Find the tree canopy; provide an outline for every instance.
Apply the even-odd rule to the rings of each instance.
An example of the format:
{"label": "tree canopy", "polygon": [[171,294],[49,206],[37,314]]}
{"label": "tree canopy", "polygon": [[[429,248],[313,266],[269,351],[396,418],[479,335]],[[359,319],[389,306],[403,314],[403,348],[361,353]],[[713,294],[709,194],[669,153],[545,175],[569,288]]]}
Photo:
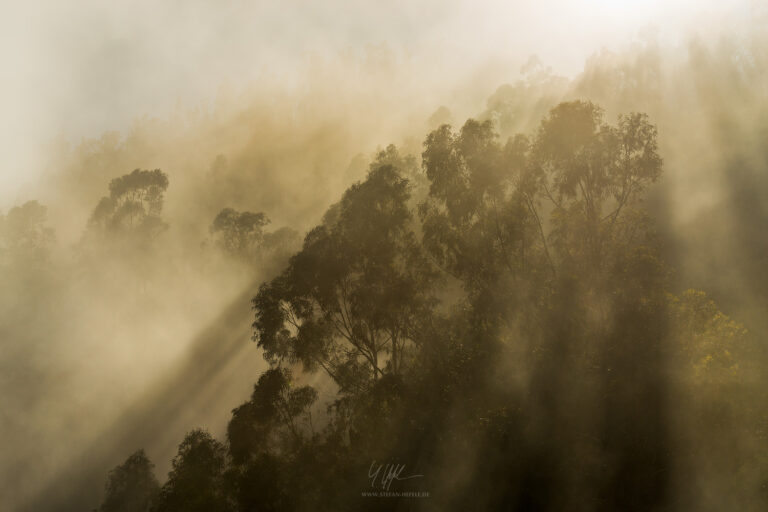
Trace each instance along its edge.
{"label": "tree canopy", "polygon": [[165,229],[166,225],[161,217],[164,196],[169,184],[168,176],[158,168],[152,171],[136,169],[130,173],[114,179],[109,183],[109,195],[101,199],[92,213],[89,223],[91,229],[110,236],[122,236],[131,235],[148,239],[153,238]]}
{"label": "tree canopy", "polygon": [[224,487],[224,479],[227,466],[227,452],[224,446],[213,438],[206,430],[196,429],[188,433],[179,446],[178,453],[173,459],[167,482],[161,488],[155,503],[151,508],[152,512],[178,511],[201,512],[226,512],[234,509]]}
{"label": "tree canopy", "polygon": [[157,496],[160,486],[153,472],[154,464],[150,462],[143,450],[139,450],[128,457],[124,463],[116,467],[109,473],[105,489],[105,497],[98,512],[147,512],[150,508]]}
{"label": "tree canopy", "polygon": [[301,362],[307,370],[321,368],[343,389],[351,389],[374,381],[387,372],[400,373],[415,339],[416,322],[427,312],[430,304],[430,281],[433,276],[412,227],[412,216],[407,206],[409,195],[408,183],[392,165],[378,161],[373,164],[366,180],[351,187],[337,204],[328,210],[321,225],[310,231],[301,250],[291,258],[288,268],[277,278],[261,287],[253,302],[256,313],[254,338],[271,362]]}

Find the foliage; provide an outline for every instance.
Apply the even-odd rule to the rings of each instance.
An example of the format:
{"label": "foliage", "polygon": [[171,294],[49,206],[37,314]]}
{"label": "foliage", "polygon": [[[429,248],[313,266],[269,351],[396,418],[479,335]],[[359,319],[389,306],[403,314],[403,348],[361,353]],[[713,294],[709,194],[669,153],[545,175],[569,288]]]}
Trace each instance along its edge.
{"label": "foliage", "polygon": [[291,375],[288,370],[276,368],[265,371],[255,386],[250,400],[233,411],[233,416],[228,428],[228,438],[230,451],[234,462],[238,464],[244,463],[261,454],[274,450],[276,446],[289,446],[303,443],[302,427],[308,428],[312,425],[308,409],[317,400],[317,392],[311,387],[307,386],[291,389],[290,382]]}
{"label": "foliage", "polygon": [[288,267],[279,277],[261,287],[253,302],[256,313],[254,338],[271,362],[301,362],[307,370],[322,368],[343,390],[351,392],[376,380],[386,372],[399,373],[408,360],[407,352],[415,343],[414,325],[429,311],[431,274],[411,226],[412,217],[407,207],[409,196],[408,183],[392,165],[379,162],[373,164],[367,179],[350,187],[338,204],[329,209],[323,223],[306,236],[302,250],[292,257]]}
{"label": "foliage", "polygon": [[159,169],[150,171],[137,169],[132,172],[114,179],[109,184],[109,196],[102,198],[92,213],[89,223],[90,230],[109,236],[135,236],[146,239],[152,239],[165,229],[166,225],[161,218],[164,196],[169,184],[167,175]]}
{"label": "foliage", "polygon": [[715,383],[721,385],[738,377],[739,367],[739,360],[749,356],[745,351],[747,332],[744,326],[733,320],[719,310],[714,302],[703,291],[688,289],[679,296],[670,296],[672,322],[678,332],[675,337],[678,342],[678,355],[693,372],[689,375],[701,383]]}
{"label": "foliage", "polygon": [[224,208],[218,213],[209,229],[215,245],[228,256],[248,262],[262,262],[267,257],[280,260],[287,259],[290,255],[300,244],[299,237],[295,230],[288,227],[283,227],[269,233],[263,229],[271,222],[263,212],[255,213],[247,211],[239,212],[231,208]]}
{"label": "foliage", "polygon": [[109,474],[105,488],[106,494],[103,502],[100,508],[100,512],[148,512],[160,489],[159,483],[153,473],[154,464],[150,462],[143,450],[139,450],[134,453],[122,464],[113,469]]}
{"label": "foliage", "polygon": [[225,472],[227,468],[227,450],[205,430],[197,429],[188,433],[183,441],[179,446],[178,453],[174,458],[167,482],[161,487],[157,500],[151,510],[155,512],[176,511],[199,512],[223,512],[234,510],[225,487]]}
{"label": "foliage", "polygon": [[226,252],[231,255],[241,256],[249,254],[264,238],[263,227],[269,223],[269,219],[262,213],[238,212],[230,208],[224,208],[215,218],[210,228],[210,232],[215,238],[217,244]]}

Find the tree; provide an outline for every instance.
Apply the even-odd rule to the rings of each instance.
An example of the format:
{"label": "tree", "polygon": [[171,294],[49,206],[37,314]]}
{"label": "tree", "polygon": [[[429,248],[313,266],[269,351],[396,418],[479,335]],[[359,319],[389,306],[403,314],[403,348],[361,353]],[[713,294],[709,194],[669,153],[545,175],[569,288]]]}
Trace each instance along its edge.
{"label": "tree", "polygon": [[669,295],[671,323],[676,331],[675,339],[678,343],[675,347],[673,356],[682,367],[680,373],[681,378],[697,384],[722,386],[738,380],[741,363],[749,356],[746,328],[720,311],[715,303],[702,291],[690,289],[677,296]]}
{"label": "tree", "polygon": [[456,135],[447,124],[430,133],[424,144],[423,167],[429,182],[429,195],[420,205],[424,246],[443,270],[461,281],[479,310],[509,319],[507,307],[519,308],[544,302],[560,272],[565,272],[565,277],[583,274],[582,282],[594,287],[609,268],[615,268],[620,255],[644,245],[649,226],[642,214],[632,209],[646,187],[661,174],[661,160],[657,153],[656,130],[643,114],[621,115],[616,126],[605,124],[602,109],[588,102],[576,101],[557,105],[542,122],[533,138],[523,135],[511,136],[504,145],[500,144],[491,122],[468,121]]}
{"label": "tree", "polygon": [[302,250],[291,258],[288,268],[279,276],[261,287],[253,302],[256,314],[254,339],[264,350],[265,358],[274,363],[282,361],[301,362],[307,370],[324,369],[345,392],[351,392],[374,381],[387,372],[399,373],[408,359],[405,353],[416,341],[414,327],[429,310],[431,272],[412,230],[412,218],[406,203],[409,198],[408,183],[392,165],[374,162],[365,182],[354,184],[325,215],[323,223],[306,236]]}
{"label": "tree", "polygon": [[262,244],[262,250],[277,260],[281,261],[286,260],[301,247],[301,239],[298,233],[293,229],[289,227],[283,227],[274,231],[268,232],[264,234]]}
{"label": "tree", "polygon": [[153,512],[226,512],[234,510],[226,487],[225,474],[227,466],[227,452],[224,446],[213,438],[206,430],[197,429],[188,433],[179,447],[177,455],[173,459],[167,482],[161,488],[157,501],[152,508]]}
{"label": "tree", "polygon": [[312,426],[310,408],[317,398],[317,393],[311,386],[291,387],[291,374],[287,369],[273,368],[263,373],[255,386],[250,400],[234,410],[227,430],[227,434],[233,467],[228,476],[234,481],[235,493],[240,510],[291,510],[290,504],[298,502],[295,490],[300,487],[305,495],[308,487],[305,482],[292,482],[290,467],[296,454],[313,441],[315,433]]}
{"label": "tree", "polygon": [[288,370],[280,368],[272,368],[263,373],[255,386],[250,400],[234,410],[232,419],[229,424],[227,433],[231,454],[235,463],[243,463],[262,453],[281,451],[278,446],[288,446],[302,443],[306,432],[311,429],[311,417],[308,409],[317,400],[317,393],[310,385],[291,389],[291,374]]}
{"label": "tree", "polygon": [[620,116],[617,126],[610,126],[603,121],[603,110],[589,102],[576,101],[557,105],[542,122],[532,147],[532,194],[543,195],[551,203],[553,224],[552,237],[562,264],[571,263],[598,273],[608,267],[609,259],[606,248],[621,241],[621,236],[631,236],[638,220],[629,218],[635,213],[628,211],[637,201],[648,185],[656,181],[661,173],[662,161],[657,152],[657,129],[649,123],[647,115],[636,113]]}
{"label": "tree", "polygon": [[246,263],[253,264],[258,263],[263,270],[265,265],[275,264],[282,266],[287,259],[300,247],[300,237],[294,229],[287,227],[282,227],[273,231],[267,231],[263,228],[270,222],[264,213],[239,212],[230,208],[224,208],[215,218],[209,229],[215,246],[228,256]]}
{"label": "tree", "polygon": [[504,148],[499,144],[490,120],[482,123],[469,119],[456,135],[447,124],[430,133],[424,144],[423,167],[429,182],[429,195],[418,208],[423,225],[423,243],[439,267],[460,281],[473,300],[483,301],[511,289],[517,289],[522,278],[532,278],[544,273],[542,257],[547,247],[544,238],[538,246],[539,221],[524,192],[528,184],[522,180],[527,163],[525,137],[511,139]]}
{"label": "tree", "polygon": [[26,265],[44,262],[48,257],[55,239],[54,231],[46,225],[47,215],[47,208],[38,202],[33,200],[10,209],[5,216],[0,215],[0,261],[7,264],[22,263]]}
{"label": "tree", "polygon": [[150,171],[137,169],[130,173],[114,179],[109,184],[109,196],[102,198],[94,210],[89,221],[89,229],[107,236],[133,236],[149,240],[155,237],[167,227],[161,218],[164,196],[169,184],[167,175],[159,169]]}
{"label": "tree", "polygon": [[232,256],[243,258],[253,257],[264,239],[264,233],[263,229],[270,221],[263,213],[243,212],[239,212],[230,208],[223,208],[215,218],[210,228],[210,232],[215,242],[223,251]]}
{"label": "tree", "polygon": [[[662,397],[664,381],[658,352],[666,337],[665,269],[647,217],[634,209],[644,189],[661,175],[661,161],[656,150],[656,131],[643,114],[621,115],[615,127],[604,122],[602,109],[586,101],[561,103],[550,111],[533,136],[515,135],[501,145],[491,122],[468,120],[457,134],[445,125],[427,135],[421,160],[430,185],[429,194],[420,206],[424,245],[437,265],[460,282],[466,293],[468,327],[452,345],[440,344],[449,354],[464,354],[457,373],[483,391],[477,395],[458,390],[457,395],[504,415],[515,391],[494,391],[484,377],[497,359],[519,353],[520,359],[506,364],[511,371],[531,374],[527,396],[532,405],[527,413],[536,426],[519,449],[529,451],[523,459],[543,481],[525,486],[535,490],[533,496],[520,495],[527,509],[555,506],[547,497],[556,487],[563,496],[586,494],[588,483],[572,484],[558,468],[574,464],[570,450],[594,450],[596,467],[611,459],[618,473],[601,477],[606,489],[591,489],[614,508],[623,508],[628,499],[654,507],[660,498],[658,482],[647,475],[658,475],[665,464]],[[640,402],[648,405],[642,413],[626,405]],[[451,375],[456,369],[435,369],[437,375]],[[470,408],[464,421],[484,412]],[[490,442],[489,452],[509,449]],[[601,439],[594,447],[583,439]],[[626,490],[626,497],[614,492],[619,487]]]}
{"label": "tree", "polygon": [[139,450],[134,453],[122,464],[110,471],[105,488],[106,494],[99,510],[101,512],[148,512],[159,491],[160,486],[153,472],[154,465],[147,457],[144,450]]}

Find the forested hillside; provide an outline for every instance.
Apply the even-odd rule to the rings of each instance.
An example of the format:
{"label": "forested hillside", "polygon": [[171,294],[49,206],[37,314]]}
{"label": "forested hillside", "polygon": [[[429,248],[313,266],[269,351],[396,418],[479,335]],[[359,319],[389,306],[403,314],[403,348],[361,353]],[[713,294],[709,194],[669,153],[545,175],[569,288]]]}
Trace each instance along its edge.
{"label": "forested hillside", "polygon": [[647,31],[621,48],[599,50],[568,78],[533,56],[503,85],[481,73],[456,86],[417,74],[415,63],[380,46],[323,63],[319,58],[292,88],[275,81],[221,92],[211,103],[135,120],[130,126],[91,137],[62,138],[44,149],[45,173],[0,210],[0,429],[6,442],[0,472],[3,507],[16,511],[193,512],[276,510],[764,510],[768,504],[768,316],[768,149],[768,37],[762,17],[717,39],[694,37],[672,43]]}
{"label": "forested hillside", "polygon": [[[142,451],[110,473],[103,510],[115,510],[139,498],[151,510],[319,510],[416,508],[428,510],[550,510],[577,507],[584,510],[653,509],[674,502],[697,509],[705,499],[698,486],[733,472],[741,474],[730,498],[761,495],[768,458],[748,448],[763,442],[764,413],[752,400],[764,385],[758,366],[765,354],[747,329],[721,312],[705,292],[684,288],[669,263],[668,252],[642,202],[648,190],[661,177],[664,166],[658,152],[657,129],[645,113],[626,113],[612,122],[590,101],[573,101],[554,106],[533,132],[500,139],[492,122],[469,119],[457,131],[444,124],[425,137],[420,164],[391,146],[377,155],[364,179],[352,185],[308,234],[281,274],[262,285],[253,299],[253,338],[270,366],[258,378],[250,399],[234,409],[223,440],[217,441],[205,430],[191,430],[181,443],[166,482],[159,486]],[[317,389],[301,383],[305,374],[320,374],[335,392],[322,404]],[[395,464],[400,468],[392,482],[375,480],[375,464]],[[377,498],[365,493],[389,491],[396,497]],[[671,477],[685,470],[685,480]]]}

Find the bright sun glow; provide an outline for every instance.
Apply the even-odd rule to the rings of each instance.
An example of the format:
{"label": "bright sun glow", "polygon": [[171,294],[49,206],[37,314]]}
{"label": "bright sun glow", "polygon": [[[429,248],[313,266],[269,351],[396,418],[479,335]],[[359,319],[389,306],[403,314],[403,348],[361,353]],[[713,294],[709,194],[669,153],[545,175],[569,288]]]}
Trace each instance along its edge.
{"label": "bright sun glow", "polygon": [[714,0],[581,0],[568,3],[571,7],[577,10],[588,10],[595,18],[617,22],[625,26],[634,25],[649,25],[682,29],[691,27],[696,23],[719,16],[726,11],[732,13],[739,10],[738,5],[747,5],[748,2],[740,1],[725,3]]}

